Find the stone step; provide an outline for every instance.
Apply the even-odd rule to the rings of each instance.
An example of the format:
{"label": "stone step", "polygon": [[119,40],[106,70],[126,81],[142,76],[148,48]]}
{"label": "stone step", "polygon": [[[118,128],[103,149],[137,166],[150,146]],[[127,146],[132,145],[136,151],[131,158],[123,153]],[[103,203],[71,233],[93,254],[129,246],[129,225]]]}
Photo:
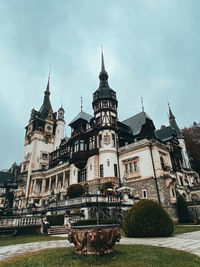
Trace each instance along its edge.
{"label": "stone step", "polygon": [[54,227],[51,226],[49,230],[49,234],[51,235],[62,234],[66,234],[70,231],[67,229],[63,226],[52,226]]}

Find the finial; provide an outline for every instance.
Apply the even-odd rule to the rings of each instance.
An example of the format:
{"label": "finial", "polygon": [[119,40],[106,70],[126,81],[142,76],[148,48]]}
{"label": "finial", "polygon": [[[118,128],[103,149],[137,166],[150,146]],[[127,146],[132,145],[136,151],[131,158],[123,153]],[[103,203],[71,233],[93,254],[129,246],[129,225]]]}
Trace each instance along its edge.
{"label": "finial", "polygon": [[144,112],[144,98],[142,96],[141,99],[142,112]]}
{"label": "finial", "polygon": [[81,103],[81,111],[82,113],[83,105],[83,97],[82,96],[80,97]]}
{"label": "finial", "polygon": [[101,45],[101,55],[102,59],[101,66],[101,72],[105,72],[105,68],[104,59],[103,48]]}
{"label": "finial", "polygon": [[51,67],[51,62],[50,64],[49,69],[48,82],[50,79]]}

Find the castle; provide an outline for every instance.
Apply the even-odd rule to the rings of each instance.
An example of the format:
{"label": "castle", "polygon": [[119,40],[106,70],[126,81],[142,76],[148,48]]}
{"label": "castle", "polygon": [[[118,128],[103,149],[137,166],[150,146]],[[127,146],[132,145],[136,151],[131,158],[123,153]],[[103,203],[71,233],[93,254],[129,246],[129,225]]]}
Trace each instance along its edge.
{"label": "castle", "polygon": [[[18,188],[15,192],[15,208],[22,210],[34,203],[38,208],[53,206],[52,200],[63,203],[67,200],[67,189],[69,185],[79,183],[87,187],[88,195],[102,195],[103,185],[108,182],[112,183],[114,192],[128,192],[127,204],[133,203],[135,199],[142,199],[147,198],[156,200],[163,205],[172,217],[177,218],[175,206],[177,191],[189,201],[192,199],[192,194],[199,194],[195,190],[195,185],[199,183],[199,177],[191,168],[185,145],[183,132],[179,128],[169,105],[169,126],[163,126],[156,131],[153,120],[143,111],[123,121],[118,121],[118,104],[116,92],[110,88],[108,81],[108,74],[105,68],[103,54],[102,52],[101,67],[99,78],[100,82],[98,88],[93,94],[92,108],[94,112],[93,117],[82,110],[69,124],[71,128],[71,135],[68,139],[64,136],[65,126],[64,110],[61,106],[57,112],[53,112],[50,100],[50,84],[49,79],[45,90],[43,103],[39,111],[33,109],[26,129],[23,160],[20,174],[18,178]],[[92,217],[92,213],[88,213],[89,206],[80,205],[78,207],[84,207],[85,217]],[[108,208],[113,205],[111,201],[107,204]]]}

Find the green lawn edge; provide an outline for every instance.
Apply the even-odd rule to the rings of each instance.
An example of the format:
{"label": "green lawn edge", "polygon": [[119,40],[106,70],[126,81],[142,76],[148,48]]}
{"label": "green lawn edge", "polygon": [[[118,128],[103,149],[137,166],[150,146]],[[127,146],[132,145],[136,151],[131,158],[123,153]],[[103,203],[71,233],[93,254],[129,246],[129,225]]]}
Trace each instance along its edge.
{"label": "green lawn edge", "polygon": [[183,266],[187,266],[200,267],[200,257],[194,255],[190,253],[177,250],[160,247],[139,245],[116,245],[116,249],[115,252],[108,255],[101,256],[91,255],[76,255],[74,252],[74,248],[70,248],[48,249],[19,256],[9,260],[0,263],[0,267],[8,267],[6,266],[15,267],[47,267],[51,266],[55,267],[60,266],[86,267],[90,266],[107,267],[120,267],[124,266],[129,267],[148,267],[161,266],[163,267],[168,266],[172,267]]}

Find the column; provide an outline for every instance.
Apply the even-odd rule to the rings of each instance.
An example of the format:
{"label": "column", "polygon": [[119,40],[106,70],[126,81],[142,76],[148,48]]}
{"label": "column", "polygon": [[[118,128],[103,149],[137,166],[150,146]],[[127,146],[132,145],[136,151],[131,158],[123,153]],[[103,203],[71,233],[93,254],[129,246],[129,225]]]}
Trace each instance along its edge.
{"label": "column", "polygon": [[34,180],[33,193],[37,192],[36,191],[36,179]]}
{"label": "column", "polygon": [[61,187],[65,187],[65,172],[63,172],[63,186]]}
{"label": "column", "polygon": [[51,177],[49,177],[49,191],[51,191]]}
{"label": "column", "polygon": [[58,173],[56,176],[55,188],[57,191],[58,185]]}
{"label": "column", "polygon": [[44,194],[45,192],[46,183],[46,179],[43,179],[42,182],[42,186],[41,193]]}

